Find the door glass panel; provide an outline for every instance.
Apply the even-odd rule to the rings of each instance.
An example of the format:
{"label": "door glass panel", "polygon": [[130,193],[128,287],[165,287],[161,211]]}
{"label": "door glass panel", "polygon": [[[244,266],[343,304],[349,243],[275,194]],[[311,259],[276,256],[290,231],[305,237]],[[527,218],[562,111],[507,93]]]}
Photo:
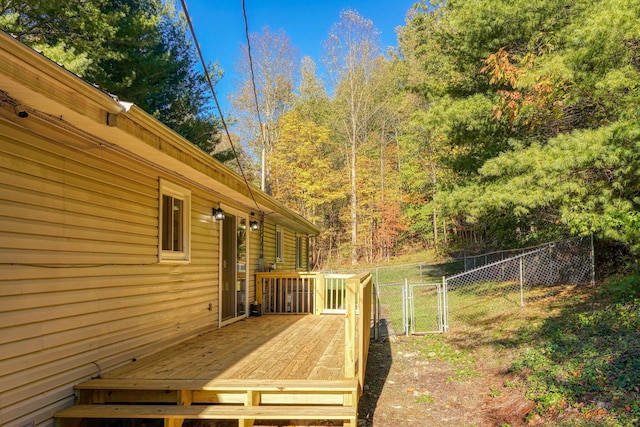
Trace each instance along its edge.
{"label": "door glass panel", "polygon": [[221,320],[225,322],[246,315],[247,309],[247,220],[227,213],[222,224],[222,240],[221,291]]}
{"label": "door glass panel", "polygon": [[235,279],[236,275],[235,267],[237,258],[236,253],[236,217],[227,213],[223,221],[222,238],[222,263],[221,267],[222,271],[221,278],[222,278],[221,289],[221,316],[223,322],[235,318],[236,304]]}
{"label": "door glass panel", "polygon": [[247,230],[245,218],[239,218],[238,222],[236,244],[237,242],[236,279],[236,295],[237,311],[236,315],[239,316],[246,314],[246,255],[247,257],[246,244]]}

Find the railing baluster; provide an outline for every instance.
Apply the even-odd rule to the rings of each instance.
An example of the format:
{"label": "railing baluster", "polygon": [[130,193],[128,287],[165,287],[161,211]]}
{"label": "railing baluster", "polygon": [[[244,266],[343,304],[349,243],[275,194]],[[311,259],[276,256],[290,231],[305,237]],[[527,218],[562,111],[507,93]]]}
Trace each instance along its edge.
{"label": "railing baluster", "polygon": [[[256,300],[263,305],[263,313],[333,313],[337,314],[344,313],[346,308],[346,294],[347,290],[346,279],[353,276],[348,274],[331,274],[288,272],[267,272],[265,273],[256,273],[256,284],[259,288],[256,294]],[[319,284],[322,279],[322,286]],[[317,303],[319,307],[314,307]]]}

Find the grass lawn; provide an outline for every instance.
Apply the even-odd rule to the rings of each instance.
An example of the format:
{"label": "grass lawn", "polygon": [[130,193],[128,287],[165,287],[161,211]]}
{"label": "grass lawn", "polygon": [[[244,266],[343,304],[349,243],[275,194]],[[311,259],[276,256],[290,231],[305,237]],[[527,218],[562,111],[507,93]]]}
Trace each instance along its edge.
{"label": "grass lawn", "polygon": [[[487,304],[466,304],[461,295],[455,324],[450,333],[399,338],[391,347],[398,376],[418,375],[421,379],[410,386],[399,386],[399,379],[395,378],[395,387],[400,390],[394,398],[398,399],[409,390],[415,391],[419,387],[422,394],[413,401],[387,406],[384,416],[391,417],[395,407],[403,406],[397,420],[411,415],[409,411],[412,405],[416,406],[416,419],[427,413],[442,425],[493,425],[503,427],[522,425],[538,425],[567,427],[616,426],[628,427],[640,425],[640,274],[620,279],[613,279],[595,286],[566,286],[547,290],[522,307],[506,300],[504,304],[497,304],[490,297],[491,309],[487,310]],[[451,415],[451,407],[466,398],[465,413],[476,412],[475,422],[459,419],[447,424],[444,420]],[[434,375],[435,371],[447,372],[443,378],[434,380],[421,376]],[[382,410],[386,392],[382,393],[378,405]],[[475,408],[473,399],[479,399]]]}

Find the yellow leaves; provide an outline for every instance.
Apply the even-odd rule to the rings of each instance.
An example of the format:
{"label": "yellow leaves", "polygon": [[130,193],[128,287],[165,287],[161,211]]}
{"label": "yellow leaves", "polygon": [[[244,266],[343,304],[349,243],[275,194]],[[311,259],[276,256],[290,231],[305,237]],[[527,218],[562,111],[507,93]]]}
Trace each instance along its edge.
{"label": "yellow leaves", "polygon": [[338,181],[340,175],[333,172],[331,157],[326,154],[331,151],[330,131],[325,127],[303,117],[299,112],[292,111],[283,115],[278,123],[279,127],[279,137],[269,157],[269,164],[271,172],[273,194],[289,207],[311,218],[318,205],[325,203],[330,203],[337,198],[342,197],[344,193],[340,191],[342,186]]}

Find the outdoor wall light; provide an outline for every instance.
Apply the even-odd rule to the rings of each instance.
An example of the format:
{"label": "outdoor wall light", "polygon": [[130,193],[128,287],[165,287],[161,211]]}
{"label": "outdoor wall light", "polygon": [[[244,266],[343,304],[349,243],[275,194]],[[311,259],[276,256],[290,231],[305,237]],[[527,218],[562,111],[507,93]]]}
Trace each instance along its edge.
{"label": "outdoor wall light", "polygon": [[25,107],[24,107],[20,105],[16,105],[14,108],[14,110],[17,116],[21,118],[25,118],[29,117],[29,114]]}
{"label": "outdoor wall light", "polygon": [[221,207],[217,208],[213,208],[212,210],[212,214],[213,218],[217,221],[220,221],[225,219],[225,214]]}
{"label": "outdoor wall light", "polygon": [[[250,229],[250,230],[255,231],[259,230],[259,225],[258,221],[252,219],[249,223]],[[254,212],[251,212],[251,217],[254,218],[255,214]]]}

